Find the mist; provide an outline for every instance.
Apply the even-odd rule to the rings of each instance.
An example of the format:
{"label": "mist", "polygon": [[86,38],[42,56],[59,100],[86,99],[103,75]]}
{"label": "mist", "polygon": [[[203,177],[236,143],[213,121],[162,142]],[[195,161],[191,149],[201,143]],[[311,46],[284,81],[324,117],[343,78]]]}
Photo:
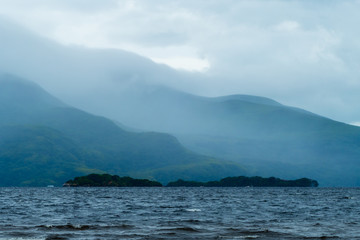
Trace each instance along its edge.
{"label": "mist", "polygon": [[360,45],[359,16],[360,0],[331,1],[270,0],[32,0],[0,0],[0,205],[0,239],[209,239],[237,238],[276,239],[359,239],[360,179]]}
{"label": "mist", "polygon": [[[357,176],[359,150],[358,127],[335,121],[356,122],[360,113],[356,107],[357,93],[357,70],[346,63],[351,57],[342,60],[333,50],[341,46],[341,41],[335,31],[320,27],[313,28],[294,20],[278,19],[264,29],[247,27],[233,30],[237,34],[263,39],[250,44],[251,39],[245,36],[241,44],[235,43],[226,31],[220,40],[209,41],[202,49],[213,48],[209,55],[204,54],[209,60],[209,68],[194,70],[179,69],[165,61],[161,64],[156,57],[150,57],[135,51],[123,50],[113,45],[104,46],[70,42],[66,44],[60,40],[40,33],[33,27],[12,20],[11,14],[7,13],[0,20],[0,72],[14,75],[35,82],[64,103],[92,114],[108,118],[118,123],[122,128],[143,132],[159,132],[173,135],[189,150],[196,153],[214,157],[222,161],[232,161],[243,165],[249,175],[275,176],[287,178],[296,178],[306,176],[316,178],[328,185],[356,185],[359,180]],[[179,44],[187,41],[176,35],[166,36],[164,42],[158,42],[155,37],[148,44],[170,46],[174,40]],[[232,53],[222,46],[234,46]],[[272,10],[279,4],[284,7],[282,3],[268,5]],[[99,9],[88,9],[91,14]],[[336,179],[346,176],[341,182]],[[340,164],[343,171],[338,171]],[[293,46],[295,40],[300,42]],[[284,46],[284,41],[290,42]]]}
{"label": "mist", "polygon": [[[360,6],[358,1],[305,2],[301,1],[234,1],[230,0],[220,3],[216,1],[198,1],[194,3],[187,1],[173,1],[169,2],[158,0],[150,4],[145,1],[123,1],[107,0],[100,4],[95,1],[46,1],[36,0],[29,4],[20,0],[12,1],[2,0],[0,14],[6,19],[49,39],[68,46],[81,46],[89,48],[107,49],[116,55],[114,49],[132,52],[154,62],[161,63],[171,67],[169,75],[155,74],[159,71],[150,71],[146,76],[146,80],[150,82],[155,81],[193,94],[211,97],[234,94],[246,94],[269,97],[285,104],[303,108],[330,118],[348,123],[359,122],[360,114],[357,107],[359,87],[358,42],[359,32],[354,24],[359,17],[356,10]],[[81,86],[81,73],[72,84]],[[101,67],[114,66],[112,61]],[[131,78],[125,74],[120,78]],[[105,77],[99,73],[105,83]],[[186,77],[177,77],[185,73]],[[96,70],[101,72],[99,65]],[[138,78],[133,73],[132,78]]]}

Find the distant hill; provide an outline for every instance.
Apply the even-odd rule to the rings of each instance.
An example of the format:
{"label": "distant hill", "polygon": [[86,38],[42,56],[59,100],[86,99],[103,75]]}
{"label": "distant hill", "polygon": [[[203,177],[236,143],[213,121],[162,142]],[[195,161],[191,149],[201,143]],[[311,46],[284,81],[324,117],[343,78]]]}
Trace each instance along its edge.
{"label": "distant hill", "polygon": [[[306,177],[317,179],[324,186],[360,186],[360,165],[359,128],[331,120],[299,108],[290,107],[267,98],[257,96],[241,95],[224,96],[215,98],[201,97],[178,91],[169,87],[185,87],[189,82],[201,80],[201,75],[175,70],[133,53],[114,49],[89,49],[78,46],[64,46],[42,37],[4,19],[0,19],[0,71],[16,74],[36,82],[68,103],[87,111],[112,119],[125,125],[127,129],[136,129],[139,135],[133,135],[120,146],[119,140],[129,133],[113,127],[113,122],[61,104],[46,93],[29,95],[25,100],[16,95],[19,90],[9,94],[2,92],[0,124],[38,125],[56,130],[79,146],[87,168],[97,167],[96,162],[106,162],[108,168],[116,160],[113,174],[118,174],[119,168],[131,171],[132,176],[138,175],[144,177],[155,176],[159,179],[170,179],[174,174],[185,179],[191,173],[203,178],[211,178],[215,174],[226,176],[237,175],[239,163],[248,175],[257,175],[266,177],[275,176],[287,179]],[[144,131],[161,132],[175,135],[176,139],[166,134],[156,135],[158,139],[152,142],[170,142],[172,147],[183,157],[169,159],[168,154],[172,151],[154,150],[149,161],[144,153],[146,148],[131,147],[129,152],[127,143],[140,140],[150,145],[152,133],[140,134]],[[96,133],[90,134],[97,124],[102,124],[111,133],[113,128],[116,134],[105,135],[104,140],[111,143],[110,147],[96,145],[97,140]],[[140,169],[130,164],[118,165],[127,161],[130,154],[133,159],[143,159],[135,162],[149,162],[150,168]],[[214,156],[223,162],[189,152],[187,149],[208,156]],[[21,106],[14,107],[11,102],[22,102]],[[188,161],[186,156],[203,159]],[[172,163],[167,165],[163,159],[168,159]],[[84,118],[80,122],[77,118]],[[87,115],[91,120],[87,121]]]}
{"label": "distant hill", "polygon": [[237,100],[252,103],[260,104],[277,106],[281,106],[281,104],[271,99],[263,97],[248,95],[243,95],[237,94],[239,95],[233,95],[223,96],[211,98],[207,98],[208,101],[221,102],[235,100]]}
{"label": "distant hill", "polygon": [[246,166],[249,174],[264,176],[275,176],[288,179],[300,178],[305,176],[317,179],[325,186],[360,186],[360,180],[360,128],[326,118],[302,109],[287,106],[270,99],[260,97],[244,95],[238,95],[210,98],[197,96],[163,87],[155,87],[142,92],[137,91],[131,92],[126,96],[121,96],[119,101],[126,101],[127,105],[118,106],[117,110],[108,114],[125,124],[135,128],[172,133],[187,147],[192,150],[207,155],[214,156],[221,159],[235,161]]}
{"label": "distant hill", "polygon": [[152,132],[144,132],[136,133],[125,131],[112,121],[103,117],[95,116],[67,105],[56,99],[34,83],[8,75],[1,75],[0,80],[0,150],[0,161],[1,171],[0,186],[44,186],[50,184],[58,185],[75,176],[96,172],[107,172],[114,174],[153,179],[164,182],[181,178],[195,178],[200,180],[217,178],[246,172],[244,169],[237,163],[219,161],[212,158],[193,153],[182,146],[174,136]]}

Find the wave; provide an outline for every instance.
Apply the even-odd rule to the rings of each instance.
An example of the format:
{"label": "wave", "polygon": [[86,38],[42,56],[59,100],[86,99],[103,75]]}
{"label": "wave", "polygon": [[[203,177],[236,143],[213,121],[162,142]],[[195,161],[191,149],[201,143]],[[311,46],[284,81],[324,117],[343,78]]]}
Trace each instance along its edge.
{"label": "wave", "polygon": [[117,225],[80,225],[67,224],[63,225],[40,225],[36,226],[36,228],[41,229],[52,229],[69,231],[69,230],[73,231],[77,231],[96,230],[117,229],[125,230],[134,228],[134,226],[125,224]]}
{"label": "wave", "polygon": [[161,229],[162,231],[166,231],[179,232],[177,231],[184,232],[199,232],[199,230],[191,227],[185,226],[181,227],[169,228]]}
{"label": "wave", "polygon": [[193,209],[186,209],[186,211],[191,212],[199,212],[202,210],[200,209],[195,208]]}
{"label": "wave", "polygon": [[303,239],[307,239],[311,240],[314,239],[312,240],[321,239],[340,239],[340,237],[338,236],[331,236],[321,235],[323,236],[315,237],[303,237]]}

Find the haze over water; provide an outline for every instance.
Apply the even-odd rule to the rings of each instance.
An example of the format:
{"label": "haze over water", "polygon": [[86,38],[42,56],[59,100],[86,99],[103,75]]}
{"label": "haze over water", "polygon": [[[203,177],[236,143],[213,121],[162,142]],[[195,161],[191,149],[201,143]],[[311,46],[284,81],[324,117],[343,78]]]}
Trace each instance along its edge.
{"label": "haze over water", "polygon": [[0,188],[0,239],[329,239],[360,239],[360,189],[354,188],[69,188]]}

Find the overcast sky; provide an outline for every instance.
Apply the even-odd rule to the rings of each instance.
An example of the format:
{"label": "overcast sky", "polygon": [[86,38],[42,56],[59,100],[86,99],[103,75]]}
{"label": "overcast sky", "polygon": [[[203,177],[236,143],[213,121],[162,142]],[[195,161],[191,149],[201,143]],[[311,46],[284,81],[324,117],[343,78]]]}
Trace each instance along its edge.
{"label": "overcast sky", "polygon": [[66,45],[80,45],[93,48],[115,48],[127,50],[149,58],[156,62],[166,64],[181,71],[188,71],[199,77],[178,85],[184,89],[200,95],[214,96],[237,93],[258,95],[272,98],[284,104],[300,107],[334,119],[351,123],[360,121],[360,26],[360,1],[355,0],[299,1],[286,0],[282,1],[201,0],[19,0],[0,0],[0,15],[36,32]]}

